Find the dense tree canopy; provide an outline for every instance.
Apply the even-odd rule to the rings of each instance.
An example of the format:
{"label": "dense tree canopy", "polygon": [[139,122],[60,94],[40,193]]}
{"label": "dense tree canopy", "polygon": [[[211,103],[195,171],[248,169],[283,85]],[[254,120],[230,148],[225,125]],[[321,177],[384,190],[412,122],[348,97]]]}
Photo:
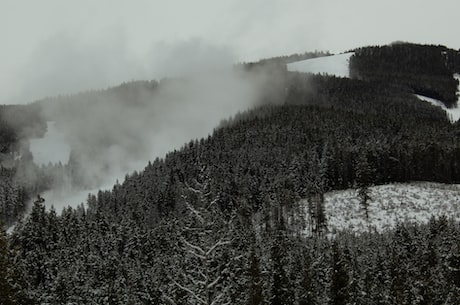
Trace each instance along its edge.
{"label": "dense tree canopy", "polygon": [[[245,73],[261,73],[268,71],[267,82],[275,85],[261,95],[261,105],[223,121],[207,138],[191,141],[182,147],[148,163],[143,171],[131,173],[111,190],[89,195],[86,207],[66,208],[59,216],[53,209],[46,211],[41,197],[37,197],[27,218],[17,222],[14,232],[8,237],[0,230],[0,301],[9,304],[24,304],[30,299],[39,304],[400,304],[456,304],[460,296],[460,226],[445,216],[425,224],[402,223],[394,230],[356,234],[348,232],[329,232],[324,214],[324,193],[330,190],[360,187],[365,201],[365,189],[368,185],[419,180],[460,184],[460,160],[459,125],[450,123],[442,110],[415,98],[412,91],[440,98],[448,104],[452,102],[452,72],[458,72],[458,59],[454,53],[442,47],[409,45],[358,49],[351,63],[353,79],[349,79],[287,72],[283,64],[298,57],[281,57],[244,67]],[[37,167],[26,154],[0,168],[0,214],[8,226],[21,214],[29,200],[67,174],[78,184],[85,184],[84,177],[78,177],[78,162]],[[149,101],[162,84],[155,82],[132,82],[108,90],[83,93],[87,107],[114,98],[132,105]],[[43,127],[43,121],[33,117],[15,124],[0,119],[2,153],[11,154],[20,139],[39,135],[24,135],[28,123]],[[77,96],[64,97],[63,109],[72,113],[72,102]],[[23,109],[36,109],[22,114],[38,113],[39,103]],[[299,204],[301,197],[308,200],[307,211]],[[305,228],[305,217],[311,218],[312,228]],[[45,113],[46,120],[52,118],[53,113]],[[57,102],[52,99],[41,103]]]}
{"label": "dense tree canopy", "polygon": [[431,46],[402,43],[392,44],[392,45],[377,47],[368,47],[357,49],[354,56],[351,57],[350,64],[350,73],[353,78],[377,81],[394,84],[402,87],[406,86],[411,89],[416,93],[441,100],[448,107],[453,107],[457,100],[456,93],[458,83],[452,77],[453,73],[460,73],[460,52],[441,46]]}

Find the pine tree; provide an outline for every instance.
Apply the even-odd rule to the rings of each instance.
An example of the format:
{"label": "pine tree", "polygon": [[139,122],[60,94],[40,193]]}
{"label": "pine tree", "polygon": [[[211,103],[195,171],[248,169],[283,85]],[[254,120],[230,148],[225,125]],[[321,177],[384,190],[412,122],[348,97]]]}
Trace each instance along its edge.
{"label": "pine tree", "polygon": [[180,250],[171,271],[171,280],[173,287],[169,295],[164,294],[163,299],[167,302],[174,304],[201,304],[205,305],[229,303],[232,277],[232,271],[237,263],[239,257],[230,257],[229,253],[233,240],[232,234],[233,228],[232,218],[228,219],[221,212],[217,204],[217,198],[212,199],[209,189],[209,179],[205,174],[200,181],[194,181],[194,185],[187,185],[185,193],[182,197],[185,209],[183,217],[179,222],[179,228],[178,245]]}
{"label": "pine tree", "polygon": [[262,281],[260,272],[259,259],[256,250],[255,243],[255,239],[251,248],[249,260],[250,267],[249,270],[249,295],[247,305],[258,305],[262,304],[263,300],[262,291]]}
{"label": "pine tree", "polygon": [[321,158],[314,148],[310,150],[307,156],[308,171],[307,176],[308,207],[308,211],[310,218],[310,224],[312,232],[319,234],[326,230],[327,226],[324,197],[327,187],[327,175],[328,161],[327,146],[324,146]]}
{"label": "pine tree", "polygon": [[30,300],[25,297],[24,291],[21,291],[22,281],[19,275],[18,269],[12,262],[12,255],[10,250],[8,246],[8,242],[5,230],[4,231],[2,222],[0,220],[0,304],[5,305],[16,305],[31,304]]}
{"label": "pine tree", "polygon": [[348,301],[349,297],[348,284],[349,286],[349,277],[346,264],[338,244],[335,240],[332,245],[332,273],[330,293],[331,305],[346,305]]}
{"label": "pine tree", "polygon": [[360,200],[360,204],[365,212],[366,219],[369,220],[369,200],[371,200],[369,187],[371,186],[372,180],[373,171],[365,154],[361,154],[358,159],[356,165],[356,182],[358,189],[358,196]]}
{"label": "pine tree", "polygon": [[286,273],[285,257],[286,255],[285,250],[285,246],[284,237],[282,231],[278,229],[278,231],[275,236],[271,248],[272,274],[271,301],[271,305],[286,305],[294,303],[290,294],[290,283],[288,277]]}

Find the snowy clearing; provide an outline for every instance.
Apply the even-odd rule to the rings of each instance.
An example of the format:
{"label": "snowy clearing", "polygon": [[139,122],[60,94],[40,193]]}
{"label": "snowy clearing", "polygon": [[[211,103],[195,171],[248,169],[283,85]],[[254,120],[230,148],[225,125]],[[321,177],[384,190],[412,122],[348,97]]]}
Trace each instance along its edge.
{"label": "snowy clearing", "polygon": [[30,150],[33,156],[34,162],[38,165],[46,165],[51,162],[52,163],[57,163],[61,162],[63,164],[67,163],[69,158],[70,152],[70,146],[66,141],[63,134],[56,128],[55,122],[49,121],[47,123],[47,131],[43,138],[35,139],[30,140]]}
{"label": "snowy clearing", "polygon": [[[356,189],[329,192],[325,196],[325,203],[328,231],[332,234],[340,230],[349,229],[357,233],[367,231],[370,229],[380,232],[385,230],[394,228],[398,222],[408,221],[410,222],[427,223],[432,216],[438,216],[445,215],[454,219],[460,222],[460,185],[450,185],[437,183],[421,182],[405,184],[392,184],[370,187],[369,216],[369,221],[366,220],[365,213],[359,201]],[[302,200],[306,210],[306,215],[308,215],[307,206],[308,206],[306,199]],[[307,228],[308,226],[308,218],[307,216]]]}
{"label": "snowy clearing", "polygon": [[346,53],[328,56],[309,59],[288,64],[287,66],[287,70],[293,72],[297,72],[318,74],[322,74],[333,75],[339,77],[349,78],[349,61],[350,57],[354,54],[354,52]]}

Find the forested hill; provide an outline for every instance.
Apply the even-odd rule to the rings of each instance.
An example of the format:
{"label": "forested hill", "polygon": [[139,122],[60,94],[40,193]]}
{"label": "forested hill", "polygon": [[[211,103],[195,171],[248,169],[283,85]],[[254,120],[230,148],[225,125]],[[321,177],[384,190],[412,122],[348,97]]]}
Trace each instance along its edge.
{"label": "forested hill", "polygon": [[445,46],[425,45],[421,45],[405,43],[396,43],[391,45],[375,47],[366,47],[356,49],[350,61],[350,75],[354,78],[377,81],[394,84],[402,87],[407,86],[415,93],[440,100],[448,107],[454,107],[456,101],[457,81],[452,78],[453,73],[460,73],[460,52],[456,50],[446,48]]}
{"label": "forested hill", "polygon": [[[246,67],[246,73],[270,72],[264,77],[268,84],[278,84],[261,94],[261,105],[223,121],[208,137],[194,140],[160,158],[149,161],[144,170],[129,174],[111,190],[88,196],[86,206],[65,209],[59,216],[54,210],[46,211],[40,196],[35,200],[29,217],[19,222],[10,236],[0,235],[0,282],[6,304],[331,304],[455,304],[460,297],[460,255],[458,223],[445,217],[433,219],[427,224],[400,223],[395,230],[356,235],[346,231],[330,234],[324,211],[324,194],[331,190],[358,187],[364,201],[370,185],[418,180],[460,184],[460,125],[450,123],[441,109],[419,100],[413,94],[412,84],[420,84],[420,80],[400,84],[373,73],[372,63],[363,64],[372,52],[362,49],[351,62],[352,74],[359,70],[362,74],[351,79],[289,72],[280,64],[272,64],[270,60]],[[155,93],[162,84],[138,82],[108,92],[91,93],[109,103],[110,94],[115,94],[118,103],[133,103],[133,88],[152,84],[147,91]],[[442,84],[455,71],[442,69],[430,78],[429,85],[437,78]],[[388,55],[383,51],[379,57],[390,75],[395,75]],[[313,222],[312,230],[305,234],[305,217]],[[431,54],[432,47],[420,48],[421,54]],[[53,167],[36,169],[44,175]],[[143,98],[134,102],[148,101],[143,89]],[[300,204],[307,200],[308,211]],[[273,61],[290,60],[282,57]]]}
{"label": "forested hill", "polygon": [[460,147],[456,139],[459,128],[450,124],[440,110],[426,103],[422,103],[409,94],[387,91],[381,86],[355,80],[297,74],[291,74],[287,82],[289,87],[285,105],[264,106],[241,114],[217,128],[209,138],[191,142],[180,150],[169,153],[165,159],[158,159],[148,165],[143,172],[133,174],[121,185],[115,186],[113,192],[100,193],[93,207],[104,210],[118,219],[129,218],[153,227],[162,216],[184,208],[181,196],[186,185],[193,185],[198,176],[205,174],[209,182],[209,190],[222,209],[253,212],[263,210],[275,200],[277,204],[289,206],[310,193],[351,187],[357,184],[357,169],[363,161],[372,173],[372,184],[400,181],[422,180],[452,183],[460,182],[460,169],[455,166],[460,160]]}

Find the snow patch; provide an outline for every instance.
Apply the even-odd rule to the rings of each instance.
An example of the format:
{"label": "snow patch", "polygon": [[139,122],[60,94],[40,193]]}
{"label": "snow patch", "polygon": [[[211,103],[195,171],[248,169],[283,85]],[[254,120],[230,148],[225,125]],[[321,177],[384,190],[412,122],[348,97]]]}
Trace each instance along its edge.
{"label": "snow patch", "polygon": [[46,165],[51,162],[52,163],[58,163],[60,162],[64,164],[68,162],[69,157],[70,153],[70,147],[65,139],[64,134],[59,131],[56,126],[55,122],[51,121],[47,121],[47,131],[43,138],[35,139],[30,140],[30,150],[33,156],[34,162],[38,165]]}
{"label": "snow patch", "polygon": [[[460,101],[460,83],[459,83],[457,89],[457,102],[454,107],[455,108],[448,108],[440,101],[439,100],[428,97],[421,95],[414,95],[420,100],[428,102],[435,106],[439,107],[446,112],[449,119],[452,123],[453,123],[457,122],[460,118],[460,107],[459,109]],[[454,74],[454,79],[455,79],[459,82],[460,82],[460,74]]]}
{"label": "snow patch", "polygon": [[[379,232],[395,228],[396,224],[402,222],[407,222],[427,223],[432,216],[438,217],[444,215],[460,221],[460,185],[449,185],[437,183],[420,182],[405,184],[392,184],[370,187],[369,219],[367,220],[363,209],[359,202],[357,190],[353,189],[329,192],[325,194],[325,206],[328,230],[330,234],[347,229],[359,233],[370,230]],[[305,199],[300,202],[305,207],[306,215],[308,215],[308,203]],[[307,229],[309,221],[307,216]]]}
{"label": "snow patch", "polygon": [[460,118],[460,107],[459,109],[460,103],[460,74],[456,74],[458,73],[454,74],[454,79],[458,82],[457,89],[457,102],[454,109],[449,109],[451,112],[452,118],[454,122],[458,121]]}
{"label": "snow patch", "polygon": [[331,75],[339,77],[349,78],[349,61],[350,57],[354,54],[354,52],[345,53],[329,56],[314,58],[291,63],[287,65],[287,70],[293,72],[297,72],[319,74],[324,74]]}
{"label": "snow patch", "polygon": [[16,226],[16,223],[7,228],[6,233],[7,235],[11,235],[13,233]]}
{"label": "snow patch", "polygon": [[435,106],[440,107],[444,110],[448,109],[447,108],[441,101],[436,99],[421,95],[415,94],[416,97],[423,101],[429,102],[431,104]]}

